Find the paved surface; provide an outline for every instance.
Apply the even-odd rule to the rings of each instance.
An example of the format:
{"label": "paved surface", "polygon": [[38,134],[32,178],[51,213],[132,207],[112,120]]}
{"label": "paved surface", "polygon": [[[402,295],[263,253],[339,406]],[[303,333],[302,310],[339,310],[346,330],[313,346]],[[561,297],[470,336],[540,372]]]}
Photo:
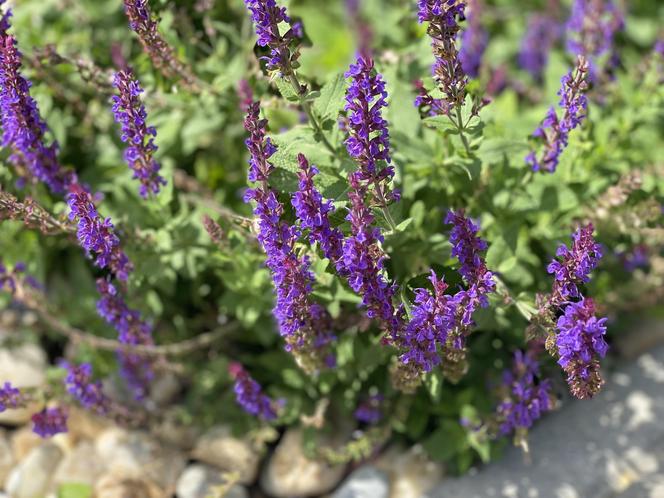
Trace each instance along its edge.
{"label": "paved surface", "polygon": [[530,463],[518,448],[508,449],[502,459],[462,478],[444,481],[440,487],[429,493],[428,498],[483,498],[487,497],[526,498],[664,498],[664,347],[658,347],[616,370],[609,379],[602,393],[592,400],[580,402],[571,402],[539,423],[530,433]]}

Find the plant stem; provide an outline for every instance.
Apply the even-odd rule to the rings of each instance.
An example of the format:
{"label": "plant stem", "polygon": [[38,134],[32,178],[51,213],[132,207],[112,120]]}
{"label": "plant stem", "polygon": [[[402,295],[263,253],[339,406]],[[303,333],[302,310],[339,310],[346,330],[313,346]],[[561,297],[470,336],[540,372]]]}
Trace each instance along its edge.
{"label": "plant stem", "polygon": [[317,136],[319,136],[326,148],[334,155],[336,154],[336,150],[327,139],[324,134],[321,127],[313,113],[312,110],[310,101],[305,100],[305,96],[304,89],[300,83],[296,75],[293,70],[288,76],[289,81],[299,98],[301,106],[307,116],[309,121]]}
{"label": "plant stem", "polygon": [[461,140],[468,155],[472,155],[468,141],[463,131],[464,127],[461,112],[460,106],[456,106],[456,111],[457,121],[455,122],[453,121],[457,127]]}

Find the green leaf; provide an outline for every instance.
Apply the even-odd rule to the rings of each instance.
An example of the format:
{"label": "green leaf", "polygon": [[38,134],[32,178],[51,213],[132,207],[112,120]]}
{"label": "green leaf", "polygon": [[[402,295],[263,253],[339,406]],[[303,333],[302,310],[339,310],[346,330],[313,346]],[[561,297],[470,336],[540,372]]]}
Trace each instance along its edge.
{"label": "green leaf", "polygon": [[290,83],[284,79],[279,77],[277,77],[273,80],[281,95],[287,100],[293,102],[299,102],[300,97]]}
{"label": "green leaf", "polygon": [[519,159],[529,148],[527,140],[513,140],[498,138],[491,138],[484,140],[477,153],[478,157],[485,163],[494,163],[502,161],[506,157],[515,158]]}
{"label": "green leaf", "polygon": [[93,494],[92,488],[89,484],[77,483],[66,483],[61,485],[58,489],[57,496],[59,498],[91,498]]}
{"label": "green leaf", "polygon": [[428,117],[423,120],[424,124],[432,128],[437,129],[446,133],[447,134],[457,134],[459,133],[457,125],[447,116],[440,115],[438,116],[434,116]]}
{"label": "green leaf", "polygon": [[321,121],[332,120],[336,121],[338,115],[342,109],[344,104],[344,98],[346,87],[345,79],[342,74],[337,74],[320,89],[320,96],[314,101],[313,110],[316,115]]}
{"label": "green leaf", "polygon": [[441,372],[438,370],[428,373],[424,380],[424,384],[432,400],[436,403],[440,402],[442,391],[442,386],[443,380]]}

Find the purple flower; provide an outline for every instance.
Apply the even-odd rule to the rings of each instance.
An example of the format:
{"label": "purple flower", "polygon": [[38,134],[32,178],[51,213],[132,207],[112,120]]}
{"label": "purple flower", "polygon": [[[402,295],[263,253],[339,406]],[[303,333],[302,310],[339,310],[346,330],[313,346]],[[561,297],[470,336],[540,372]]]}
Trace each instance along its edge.
{"label": "purple flower", "polygon": [[[405,364],[411,364],[417,371],[428,372],[441,363],[441,352],[447,342],[450,332],[456,324],[455,313],[455,307],[451,301],[451,296],[445,294],[448,285],[434,273],[433,269],[429,278],[433,286],[434,292],[421,288],[415,289],[415,301],[412,311],[412,318],[406,327],[402,343],[403,352],[399,359]],[[461,343],[455,345],[461,348]]]}
{"label": "purple flower", "polygon": [[277,416],[278,403],[272,400],[262,392],[262,388],[239,363],[234,362],[229,365],[229,371],[235,382],[234,387],[237,402],[247,413],[265,420],[274,420]]}
{"label": "purple flower", "polygon": [[382,116],[382,109],[387,106],[387,92],[381,75],[375,72],[373,60],[360,54],[356,63],[351,65],[345,76],[352,79],[346,94],[346,103],[344,108],[348,114],[347,126],[349,135],[345,143],[350,156],[355,159],[360,166],[358,179],[370,182],[390,181],[394,175],[394,170],[392,166],[379,167],[380,162],[391,163],[388,123]]}
{"label": "purple flower", "polygon": [[[97,279],[97,289],[101,296],[97,303],[97,310],[100,316],[117,330],[119,342],[130,346],[139,345],[154,345],[151,325],[144,321],[138,311],[129,308],[115,287],[105,279]],[[120,349],[117,353],[121,374],[133,392],[136,399],[143,399],[154,376],[152,361],[143,356],[134,354]]]}
{"label": "purple flower", "polygon": [[375,394],[365,398],[357,407],[354,413],[354,418],[360,422],[373,425],[379,422],[383,417],[382,404],[384,400],[384,396],[380,394]]}
{"label": "purple flower", "polygon": [[87,189],[77,183],[69,185],[69,193],[66,199],[70,208],[70,220],[78,219],[77,234],[80,245],[88,252],[94,254],[96,265],[101,268],[107,268],[115,274],[119,280],[127,280],[129,273],[134,269],[128,258],[121,248],[119,239],[114,232],[114,227],[110,218],[103,219],[99,214],[93,201],[93,197]]}
{"label": "purple flower", "polygon": [[[452,245],[452,255],[458,258],[461,264],[459,271],[471,288],[476,286],[478,294],[484,295],[495,290],[495,284],[492,273],[487,268],[481,253],[488,248],[487,242],[477,236],[480,227],[470,219],[465,216],[462,210],[456,211],[450,210],[445,217],[445,223],[453,225],[450,235],[450,241]],[[481,305],[486,306],[487,302],[483,300]]]}
{"label": "purple flower", "polygon": [[84,363],[78,366],[64,362],[63,366],[67,371],[67,375],[63,381],[67,390],[74,398],[80,402],[82,406],[99,414],[103,415],[107,413],[109,409],[110,400],[103,392],[103,388],[101,382],[92,380],[92,367],[89,363]]}
{"label": "purple flower", "polygon": [[[301,24],[292,22],[286,11],[286,7],[278,7],[275,0],[244,0],[253,21],[258,39],[257,44],[262,47],[267,47],[271,50],[270,57],[266,57],[269,70],[278,70],[283,76],[293,73],[293,64],[299,56],[297,45],[303,34]],[[284,34],[280,34],[279,23],[285,23],[289,25],[289,29]]]}
{"label": "purple flower", "polygon": [[134,77],[131,69],[117,72],[114,77],[114,83],[120,94],[112,97],[113,104],[112,108],[116,122],[120,124],[122,129],[121,140],[128,144],[124,154],[124,158],[134,173],[134,178],[141,182],[140,194],[144,199],[150,194],[158,194],[161,186],[166,184],[166,180],[159,175],[160,165],[153,156],[158,147],[153,143],[156,132],[155,128],[146,124],[147,114],[139,96],[143,91],[139,83]]}
{"label": "purple flower", "polygon": [[59,407],[49,408],[37,413],[32,416],[33,428],[33,432],[44,438],[48,438],[60,433],[67,433],[67,419],[68,415],[66,411]]}
{"label": "purple flower", "polygon": [[310,296],[314,280],[308,257],[299,257],[295,250],[295,243],[300,234],[299,229],[282,220],[284,208],[268,184],[268,178],[274,167],[269,160],[276,150],[276,146],[265,136],[266,120],[259,119],[260,106],[257,102],[251,105],[244,124],[250,135],[246,142],[250,155],[249,180],[258,184],[256,188],[248,189],[245,195],[245,201],[253,200],[256,204],[254,213],[258,218],[258,239],[267,256],[266,264],[271,271],[276,293],[276,302],[273,312],[278,322],[280,331],[286,342],[286,349],[294,354],[297,361],[306,371],[314,371],[323,366],[333,362],[328,351],[330,342],[334,339],[329,315],[323,307],[311,300]]}
{"label": "purple flower", "polygon": [[595,315],[595,306],[592,299],[581,297],[580,302],[567,304],[563,315],[558,320],[557,325],[558,333],[555,341],[559,357],[558,363],[567,374],[567,381],[573,395],[581,399],[590,398],[599,391],[603,383],[599,369],[599,358],[604,358],[609,347],[603,337],[606,333],[605,318],[598,319]]}
{"label": "purple flower", "polygon": [[631,250],[620,255],[620,259],[624,267],[627,271],[632,272],[639,268],[648,268],[650,258],[649,255],[649,249],[647,245],[643,244],[638,244],[631,249]]}
{"label": "purple flower", "polygon": [[416,80],[413,84],[414,88],[418,94],[414,101],[414,105],[419,109],[421,117],[433,116],[447,114],[451,108],[445,99],[434,98],[427,90],[421,80]]}
{"label": "purple flower", "polygon": [[579,57],[574,75],[570,72],[562,78],[562,87],[558,93],[561,98],[559,105],[563,111],[563,117],[559,119],[554,108],[550,108],[544,120],[532,135],[536,140],[543,143],[544,151],[539,158],[534,150],[526,158],[526,163],[530,165],[534,171],[555,172],[561,153],[567,147],[570,131],[579,126],[586,116],[587,104],[587,99],[584,93],[588,87],[587,80],[588,63],[583,57]]}
{"label": "purple flower", "polygon": [[467,16],[468,24],[462,35],[462,44],[459,53],[459,57],[464,73],[470,77],[477,78],[479,74],[482,58],[488,44],[488,33],[483,27],[480,21],[481,4],[479,0],[468,0],[468,4],[470,8]]}
{"label": "purple flower", "polygon": [[309,230],[309,238],[312,244],[318,241],[325,256],[340,269],[340,260],[342,251],[343,235],[339,229],[330,227],[329,215],[335,211],[331,200],[325,201],[320,193],[316,188],[313,181],[314,177],[319,171],[315,166],[311,166],[303,154],[299,154],[298,158],[300,169],[298,173],[299,181],[298,191],[294,193],[291,201],[302,228]]}
{"label": "purple flower", "polygon": [[365,201],[367,194],[367,188],[360,180],[360,171],[349,174],[350,191],[348,195],[350,204],[349,213],[346,218],[350,223],[352,233],[343,241],[342,256],[342,265],[348,276],[348,282],[351,288],[363,298],[362,303],[367,309],[367,317],[378,320],[382,329],[388,333],[388,339],[396,340],[403,326],[403,310],[395,308],[393,301],[396,294],[397,288],[395,284],[390,283],[384,274],[384,261],[386,256],[381,246],[383,239],[380,229],[374,226],[374,218]]}
{"label": "purple flower", "polygon": [[22,55],[18,50],[15,38],[3,32],[9,25],[7,13],[1,20],[0,51],[0,107],[2,130],[2,145],[11,149],[10,161],[23,179],[27,176],[45,183],[53,193],[63,193],[70,182],[75,181],[75,173],[61,168],[57,158],[58,146],[56,141],[47,146],[45,134],[48,126],[41,118],[36,102],[30,95],[30,83],[21,75]]}
{"label": "purple flower", "polygon": [[238,84],[237,91],[239,99],[240,109],[244,115],[246,114],[254,100],[253,95],[253,91],[249,83],[246,79],[242,79]]}
{"label": "purple flower", "polygon": [[345,2],[347,15],[354,28],[358,42],[358,53],[368,56],[371,52],[371,46],[373,41],[374,35],[372,27],[362,15],[359,0],[346,0]]}
{"label": "purple flower", "polygon": [[589,62],[590,81],[597,82],[602,73],[610,73],[619,63],[618,53],[614,51],[613,43],[615,35],[624,28],[624,15],[612,0],[575,0],[572,8],[572,12],[566,27],[567,31],[566,47],[569,53],[576,56],[580,55],[585,57]]}
{"label": "purple flower", "polygon": [[589,281],[590,272],[595,269],[602,255],[601,247],[593,238],[594,227],[591,223],[578,229],[572,236],[573,240],[571,249],[564,245],[558,247],[556,255],[560,260],[554,260],[547,266],[547,271],[555,276],[551,298],[551,303],[555,306],[561,304],[571,297],[580,297],[580,292],[578,286]]}
{"label": "purple flower", "polygon": [[527,31],[521,42],[521,47],[518,56],[519,66],[529,72],[535,81],[541,82],[544,70],[548,62],[549,54],[554,44],[560,39],[562,32],[561,26],[554,18],[544,14],[537,14],[529,17]]}
{"label": "purple flower", "polygon": [[20,390],[12,386],[9,382],[5,382],[4,386],[0,388],[0,413],[8,409],[12,408],[16,408],[22,405],[22,396]]}
{"label": "purple flower", "polygon": [[179,78],[189,88],[193,90],[198,88],[197,79],[188,66],[178,59],[173,49],[158,31],[158,23],[152,16],[148,4],[148,0],[124,0],[125,12],[128,19],[130,28],[136,33],[143,48],[150,58],[155,67],[159,70],[168,78]]}
{"label": "purple flower", "polygon": [[432,47],[435,60],[432,70],[434,79],[440,90],[445,96],[448,108],[460,106],[464,103],[468,78],[464,72],[456,45],[456,38],[460,27],[456,19],[464,20],[465,3],[459,0],[418,0],[418,18],[420,23],[429,22],[427,32],[432,40]]}
{"label": "purple flower", "polygon": [[533,355],[517,350],[514,356],[514,360],[511,368],[503,373],[503,386],[504,396],[502,401],[497,408],[497,414],[500,425],[500,432],[504,435],[517,431],[530,428],[536,420],[540,418],[544,412],[551,410],[553,406],[550,390],[551,386],[548,380],[538,380],[539,374],[539,365]]}

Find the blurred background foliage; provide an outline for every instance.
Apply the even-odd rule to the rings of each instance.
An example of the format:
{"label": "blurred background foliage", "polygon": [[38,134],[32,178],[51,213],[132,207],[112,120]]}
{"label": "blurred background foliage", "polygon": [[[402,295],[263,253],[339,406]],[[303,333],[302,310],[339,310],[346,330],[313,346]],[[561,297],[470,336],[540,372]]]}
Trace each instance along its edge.
{"label": "blurred background foliage", "polygon": [[[449,207],[463,207],[482,222],[482,236],[490,242],[487,260],[516,300],[515,306],[494,295],[491,308],[483,310],[469,342],[471,370],[458,385],[447,384],[437,373],[428,377],[423,388],[410,397],[397,394],[389,384],[388,370],[393,352],[380,346],[377,331],[362,320],[357,297],[329,274],[325,262],[314,256],[318,296],[337,321],[337,368],[314,377],[303,374],[284,350],[271,315],[273,292],[264,257],[249,228],[230,222],[220,205],[248,218],[252,209],[242,202],[247,166],[237,84],[247,78],[262,104],[277,145],[275,186],[288,193],[295,188],[296,152],[304,151],[321,170],[320,186],[342,206],[346,172],[353,168],[336,125],[346,85],[340,76],[354,59],[357,34],[343,0],[294,0],[282,3],[293,17],[303,20],[308,46],[302,49],[300,75],[314,90],[324,88],[328,106],[317,105],[328,138],[340,152],[333,156],[319,145],[294,104],[284,99],[259,65],[253,30],[242,0],[154,0],[149,3],[160,20],[159,29],[209,88],[196,95],[159,76],[128,26],[121,0],[19,0],[14,3],[13,31],[25,56],[25,73],[33,82],[32,92],[61,150],[61,162],[76,169],[83,181],[104,194],[103,215],[112,217],[136,270],[129,287],[129,302],[154,322],[157,343],[174,343],[236,320],[242,326],[208,349],[179,359],[185,385],[169,416],[187,424],[231,423],[238,432],[257,425],[234,404],[228,361],[241,361],[272,397],[287,400],[280,425],[296,424],[300,415],[311,415],[322,397],[332,400],[323,431],[347,426],[359,401],[375,391],[385,394],[383,426],[397,439],[422,442],[431,455],[460,472],[501,446],[476,441],[458,420],[493,410],[491,389],[516,348],[524,347],[526,322],[518,307],[533,305],[535,292],[547,292],[552,282],[545,269],[559,243],[568,241],[577,220],[594,219],[607,253],[591,284],[591,294],[611,312],[611,335],[627,329],[632,315],[616,311],[639,298],[657,276],[653,267],[629,273],[621,265],[620,254],[647,240],[643,230],[624,230],[617,221],[624,213],[645,212],[636,228],[661,228],[661,208],[664,192],[664,96],[651,53],[664,20],[664,3],[645,0],[627,2],[626,30],[617,39],[621,61],[616,80],[593,93],[588,122],[574,135],[555,175],[532,175],[524,162],[529,137],[550,105],[556,104],[561,77],[574,63],[559,42],[551,56],[541,85],[515,64],[529,14],[547,9],[547,2],[503,0],[487,1],[481,19],[492,37],[473,91],[482,94],[497,69],[506,70],[507,86],[481,111],[473,158],[460,153],[458,137],[422,123],[414,103],[413,81],[421,77],[428,86],[432,56],[424,27],[417,23],[415,0],[361,0],[362,17],[371,25],[377,67],[387,80],[390,97],[388,112],[398,182],[404,198],[393,210],[401,229],[386,238],[389,274],[406,287],[409,298],[432,266],[454,285],[458,278],[441,216]],[[102,337],[115,334],[95,313],[95,269],[70,238],[44,236],[7,220],[0,225],[0,251],[6,262],[26,261],[30,272],[45,283],[51,304],[62,320]],[[144,87],[149,123],[157,127],[158,156],[169,185],[154,200],[142,201],[122,156],[123,147],[110,110],[105,74],[124,58],[131,64]],[[103,377],[116,375],[113,355],[80,346],[71,351],[55,333],[43,339],[53,359],[66,355],[91,362]],[[602,221],[597,201],[624,173],[642,170],[643,184]],[[40,186],[17,191],[10,168],[1,165],[0,183],[20,197],[31,195],[54,213],[65,213],[65,204]],[[71,62],[56,63],[43,52],[48,45],[69,61],[91,61],[103,73],[92,81]],[[218,220],[226,232],[222,248],[212,242],[200,222],[205,213]],[[559,370],[551,363],[545,372],[556,379],[560,397],[566,392]],[[561,2],[559,17],[562,24],[569,14],[569,2]]]}

